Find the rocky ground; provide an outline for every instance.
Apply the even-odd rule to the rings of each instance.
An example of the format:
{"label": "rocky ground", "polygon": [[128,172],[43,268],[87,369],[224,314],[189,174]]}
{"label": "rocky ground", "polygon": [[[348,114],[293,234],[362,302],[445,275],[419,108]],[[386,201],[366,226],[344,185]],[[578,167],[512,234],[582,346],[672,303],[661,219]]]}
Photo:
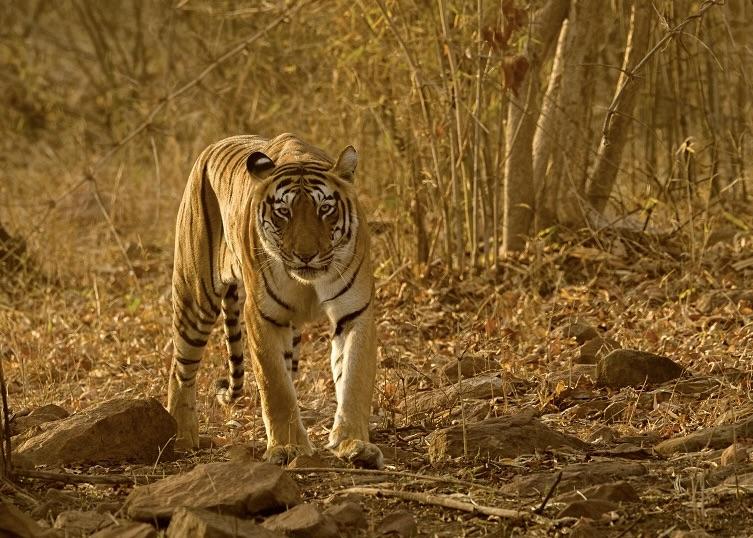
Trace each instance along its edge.
{"label": "rocky ground", "polygon": [[[379,275],[379,372],[371,435],[387,457],[384,472],[351,469],[321,448],[314,457],[301,457],[284,470],[259,462],[264,447],[263,428],[252,378],[248,378],[247,395],[230,410],[215,405],[210,386],[222,372],[223,346],[219,333],[213,339],[200,375],[202,450],[189,454],[173,452],[170,441],[176,426],[163,407],[169,357],[168,252],[135,246],[129,252],[139,280],[130,280],[124,268],[103,269],[84,287],[57,285],[30,289],[20,298],[10,294],[0,310],[4,367],[11,409],[10,430],[16,476],[0,488],[0,529],[23,536],[314,536],[748,536],[753,528],[753,405],[750,399],[752,290],[748,286],[753,259],[745,255],[751,238],[739,235],[711,245],[694,259],[675,242],[657,244],[619,236],[539,246],[520,258],[507,260],[496,275],[450,279],[435,265],[420,279],[409,269]],[[333,385],[328,372],[326,326],[317,324],[306,333],[302,348],[303,370],[298,385],[303,417],[315,445],[323,447],[334,408]]]}

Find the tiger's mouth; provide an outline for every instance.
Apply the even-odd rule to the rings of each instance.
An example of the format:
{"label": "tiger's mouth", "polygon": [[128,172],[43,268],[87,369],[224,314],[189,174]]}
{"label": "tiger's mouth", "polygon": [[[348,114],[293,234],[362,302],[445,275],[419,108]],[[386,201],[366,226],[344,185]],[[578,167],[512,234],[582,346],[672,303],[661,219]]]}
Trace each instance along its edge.
{"label": "tiger's mouth", "polygon": [[318,267],[306,264],[307,265],[289,266],[289,271],[297,278],[305,280],[313,280],[327,272],[328,266],[326,265]]}

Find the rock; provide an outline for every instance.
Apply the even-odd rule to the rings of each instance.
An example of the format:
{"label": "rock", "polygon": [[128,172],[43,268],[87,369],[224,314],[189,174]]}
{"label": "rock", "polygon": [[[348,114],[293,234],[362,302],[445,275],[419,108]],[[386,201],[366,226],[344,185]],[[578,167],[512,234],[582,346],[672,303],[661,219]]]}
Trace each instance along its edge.
{"label": "rock", "polygon": [[[636,462],[614,461],[599,461],[587,463],[566,465],[562,469],[562,477],[557,488],[557,493],[562,494],[580,489],[592,485],[615,481],[633,476],[644,476],[648,471],[645,466]],[[547,472],[519,476],[500,488],[503,493],[528,497],[543,497],[549,490],[556,477],[556,472]]]}
{"label": "rock", "polygon": [[299,503],[300,499],[297,486],[287,473],[277,466],[265,463],[247,463],[221,462],[197,465],[192,471],[168,477],[151,484],[134,488],[126,500],[124,509],[130,518],[143,521],[168,520],[178,507],[205,509],[239,516],[280,511]]}
{"label": "rock", "polygon": [[720,457],[720,464],[723,466],[745,463],[749,461],[749,456],[751,449],[751,445],[744,443],[733,443],[723,451]]}
{"label": "rock", "polygon": [[400,510],[387,515],[379,524],[377,530],[377,534],[382,535],[398,536],[403,537],[410,537],[418,535],[418,528],[414,517],[412,513],[404,510]]}
{"label": "rock", "polygon": [[619,505],[610,501],[598,499],[590,499],[586,500],[574,501],[570,503],[558,513],[557,518],[570,517],[584,517],[592,519],[597,519],[603,514],[607,512],[614,511],[619,509]]}
{"label": "rock", "polygon": [[7,536],[23,538],[34,538],[45,535],[46,530],[38,524],[29,516],[13,505],[4,501],[0,501],[0,536]]}
{"label": "rock", "polygon": [[176,422],[156,399],[150,398],[141,400],[127,399],[115,399],[57,421],[43,432],[27,440],[16,449],[15,454],[27,465],[54,465],[132,461],[142,463],[154,463],[158,458],[164,461],[172,458],[172,440],[176,433]]}
{"label": "rock", "polygon": [[176,509],[165,534],[169,538],[182,538],[186,537],[195,538],[233,538],[237,537],[260,538],[281,538],[282,535],[271,531],[252,521],[242,519],[228,515],[222,515],[207,510],[182,508]]}
{"label": "rock", "polygon": [[330,467],[322,458],[315,454],[313,455],[308,455],[302,454],[297,456],[286,466],[290,469],[313,468]]}
{"label": "rock", "polygon": [[678,378],[684,371],[682,367],[669,358],[642,351],[623,349],[618,349],[611,352],[597,363],[597,385],[615,388],[620,388],[629,386],[638,387],[663,383]]}
{"label": "rock", "polygon": [[462,357],[460,361],[454,360],[450,361],[442,370],[442,374],[450,381],[454,383],[458,381],[458,363],[460,366],[460,373],[463,378],[469,378],[485,372],[496,371],[500,370],[500,364],[497,360],[482,356],[475,355]]}
{"label": "rock", "polygon": [[569,529],[568,538],[602,538],[604,534],[603,530],[594,525],[587,519],[581,519]]}
{"label": "rock", "polygon": [[602,484],[585,488],[576,492],[566,493],[555,498],[559,502],[568,503],[583,500],[590,500],[595,499],[621,503],[628,503],[639,502],[640,498],[634,488],[628,483],[624,481],[620,481],[611,483]]}
{"label": "rock", "polygon": [[230,461],[238,463],[253,462],[258,462],[262,461],[265,450],[265,447],[257,445],[253,443],[251,444],[239,444],[230,446],[227,450],[227,456]]}
{"label": "rock", "polygon": [[564,338],[574,338],[579,345],[582,345],[589,340],[599,337],[599,331],[588,323],[577,321],[562,327],[562,334]]}
{"label": "rock", "polygon": [[482,375],[456,382],[449,386],[439,388],[431,391],[418,393],[415,398],[410,398],[405,401],[405,408],[408,414],[423,412],[439,409],[446,409],[457,405],[461,396],[465,399],[476,399],[485,400],[522,390],[528,383],[508,375]]}
{"label": "rock", "polygon": [[10,421],[11,436],[19,435],[27,431],[40,426],[42,424],[62,419],[68,417],[70,413],[61,407],[54,404],[48,404],[33,410],[29,414],[22,416],[18,416]]}
{"label": "rock", "polygon": [[738,439],[742,438],[753,437],[753,416],[737,423],[722,425],[704,429],[690,434],[666,440],[656,445],[653,449],[661,455],[666,457],[676,453],[696,452],[706,448],[718,449],[727,447]]}
{"label": "rock", "polygon": [[[494,418],[466,425],[465,430],[469,457],[493,458],[512,458],[550,448],[568,447],[578,450],[587,449],[587,444],[574,437],[555,431],[542,423],[529,413],[510,417]],[[448,457],[464,456],[464,434],[462,424],[436,431],[429,436],[429,459],[433,463]]]}
{"label": "rock", "polygon": [[56,519],[53,526],[57,529],[64,529],[66,536],[77,537],[89,536],[92,533],[108,526],[112,524],[112,519],[107,515],[94,511],[87,511],[67,510],[59,514]]}
{"label": "rock", "polygon": [[325,511],[325,515],[330,517],[334,521],[338,528],[343,533],[351,529],[358,529],[367,527],[368,523],[363,509],[361,505],[354,502],[346,501],[332,506]]}
{"label": "rock", "polygon": [[157,538],[158,534],[154,527],[146,523],[132,522],[121,520],[91,535],[91,538]]}
{"label": "rock", "polygon": [[307,503],[298,505],[283,513],[270,517],[262,523],[265,528],[282,533],[286,536],[293,538],[336,538],[340,536],[337,525],[329,516],[323,515],[315,505]]}
{"label": "rock", "polygon": [[574,362],[577,364],[596,364],[600,359],[616,349],[620,349],[620,345],[616,340],[597,336],[587,341],[581,346],[579,355]]}

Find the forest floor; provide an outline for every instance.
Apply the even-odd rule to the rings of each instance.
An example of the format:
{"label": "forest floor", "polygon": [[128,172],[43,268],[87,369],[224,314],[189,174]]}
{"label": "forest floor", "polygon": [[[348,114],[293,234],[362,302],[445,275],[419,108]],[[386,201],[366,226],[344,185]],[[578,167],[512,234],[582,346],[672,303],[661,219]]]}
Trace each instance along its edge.
{"label": "forest floor", "polygon": [[[391,497],[364,495],[356,497],[364,508],[370,527],[356,535],[377,535],[384,518],[399,510],[411,513],[421,536],[705,536],[749,536],[753,525],[753,465],[747,457],[753,448],[753,431],[745,420],[753,416],[752,263],[751,235],[727,233],[707,238],[703,248],[689,249],[681,238],[608,233],[534,244],[525,255],[504,261],[496,273],[449,279],[437,263],[420,279],[408,268],[377,277],[379,369],[372,421],[372,440],[382,446],[390,474],[290,471],[306,501],[325,503],[353,486],[416,492],[472,504],[524,511],[522,519],[487,516]],[[170,358],[169,249],[132,244],[127,253],[139,280],[133,280],[125,263],[100,268],[82,285],[34,285],[0,300],[0,344],[12,413],[54,403],[73,413],[116,397],[165,399]],[[199,462],[223,461],[238,444],[249,448],[255,457],[261,455],[265,438],[252,375],[247,376],[246,395],[233,408],[221,408],[213,397],[214,380],[224,374],[225,351],[220,331],[214,331],[199,377],[201,433],[211,446],[172,462],[147,466],[153,476],[184,471]],[[323,449],[334,410],[333,382],[329,373],[327,327],[322,322],[305,330],[297,385],[302,413],[322,466],[346,468]],[[20,480],[17,489],[0,488],[0,495],[49,525],[64,510],[89,510],[106,503],[116,516],[131,487]],[[615,387],[598,382],[596,360],[603,360],[604,350],[584,351],[585,332],[614,347],[644,351],[670,358],[684,368],[682,375],[663,384]],[[489,448],[489,438],[505,446],[509,423],[489,419],[515,416],[535,425],[528,439],[509,440],[511,453]],[[732,423],[732,437],[714,433],[701,447],[655,450],[661,442],[699,432],[717,432]],[[455,425],[467,434],[459,454],[443,444],[437,432]],[[538,433],[547,430],[577,438],[570,446],[536,446]],[[98,474],[134,472],[134,465],[47,470]],[[469,434],[481,421],[493,428],[486,439]],[[415,474],[466,482],[422,481]],[[453,373],[471,364],[460,382]],[[730,457],[730,441],[736,441],[737,453]],[[611,484],[599,490],[586,489],[597,484]]]}

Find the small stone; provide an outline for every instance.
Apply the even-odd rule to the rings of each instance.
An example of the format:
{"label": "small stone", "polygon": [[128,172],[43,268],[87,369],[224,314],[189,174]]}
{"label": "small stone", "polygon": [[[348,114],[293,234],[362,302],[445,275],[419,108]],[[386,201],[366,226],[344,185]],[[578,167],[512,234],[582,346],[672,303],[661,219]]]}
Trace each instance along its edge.
{"label": "small stone", "polygon": [[29,516],[13,505],[4,501],[0,501],[0,536],[8,536],[24,538],[34,538],[44,535],[46,530],[39,525]]}
{"label": "small stone", "polygon": [[599,336],[598,330],[589,324],[581,321],[577,321],[567,325],[562,328],[562,334],[564,338],[574,338],[579,345],[582,345],[588,341]]}
{"label": "small stone", "polygon": [[558,518],[569,517],[584,517],[592,519],[597,519],[606,512],[615,511],[619,509],[619,505],[610,501],[598,499],[589,499],[587,500],[582,500],[569,503],[566,507],[561,510],[557,516]]}
{"label": "small stone", "polygon": [[251,521],[228,515],[222,515],[211,511],[196,509],[190,509],[181,507],[175,511],[166,532],[167,538],[233,538],[237,537],[252,538],[282,538],[280,534],[273,532]]}
{"label": "small stone", "polygon": [[581,519],[569,529],[568,538],[602,538],[604,535],[603,530],[594,525],[587,519]]}
{"label": "small stone", "polygon": [[163,461],[172,459],[172,440],[176,433],[176,423],[164,407],[154,398],[140,399],[115,399],[57,421],[51,424],[45,431],[26,440],[13,452],[27,465],[54,465],[132,461],[142,463],[154,463],[158,458]]}
{"label": "small stone", "polygon": [[54,404],[48,404],[33,410],[26,415],[17,417],[10,421],[11,436],[19,435],[33,428],[39,427],[42,424],[62,419],[68,417],[70,413],[61,407]]}
{"label": "small stone", "polygon": [[377,534],[384,535],[406,537],[418,536],[418,529],[413,513],[403,510],[390,513],[382,520],[377,529]]}
{"label": "small stone", "polygon": [[323,515],[315,505],[306,503],[294,507],[283,513],[270,517],[262,523],[265,528],[282,533],[286,536],[293,538],[335,538],[340,535],[336,523],[328,516]]}
{"label": "small stone", "polygon": [[469,378],[487,372],[497,372],[500,368],[500,364],[497,360],[482,356],[475,355],[473,356],[465,356],[459,360],[451,360],[442,370],[443,375],[451,382],[457,382],[458,378],[458,366],[460,366],[460,375],[464,378]]}
{"label": "small stone", "polygon": [[581,346],[579,356],[574,362],[578,364],[596,364],[598,360],[615,350],[620,348],[620,344],[614,339],[597,336],[587,341]]}
{"label": "small stone", "polygon": [[239,516],[276,512],[299,503],[300,499],[297,486],[290,476],[279,467],[265,463],[247,463],[222,462],[198,465],[189,472],[171,476],[150,484],[134,488],[126,500],[124,508],[130,518],[143,521],[168,520],[178,507],[204,509]]}
{"label": "small stone", "polygon": [[329,516],[336,524],[341,531],[349,529],[356,529],[368,527],[368,523],[362,506],[354,502],[343,502],[330,507],[325,511],[325,515]]}
{"label": "small stone", "polygon": [[230,461],[238,463],[253,462],[258,462],[262,461],[265,449],[262,447],[250,444],[239,444],[231,446],[227,449],[227,456]]}
{"label": "small stone", "polygon": [[117,522],[91,535],[91,538],[157,538],[158,534],[154,527],[147,523],[133,522],[122,520],[118,520]]}
{"label": "small stone", "polygon": [[506,375],[481,375],[455,382],[451,385],[426,392],[418,393],[415,398],[408,398],[404,403],[406,410],[409,414],[456,406],[459,398],[481,400],[488,400],[492,398],[499,397],[521,390],[528,382]]}
{"label": "small stone", "polygon": [[684,371],[682,367],[669,358],[642,351],[623,349],[618,349],[611,352],[597,363],[597,385],[615,388],[620,388],[629,386],[638,387],[663,383],[680,377]]}
{"label": "small stone", "polygon": [[720,457],[720,464],[723,466],[745,463],[749,461],[749,455],[752,450],[750,444],[740,443],[734,443],[727,447],[722,453]]}
{"label": "small stone", "polygon": [[83,511],[69,510],[60,513],[55,520],[53,527],[57,529],[63,529],[68,537],[87,536],[94,532],[104,528],[112,524],[112,519],[107,515],[94,511]]}
{"label": "small stone", "polygon": [[533,454],[544,449],[566,447],[582,451],[588,446],[578,439],[552,429],[528,413],[509,417],[488,419],[477,423],[467,424],[464,429],[462,425],[454,426],[436,431],[430,436],[428,449],[430,461],[434,463],[449,457],[463,456],[466,448],[468,457],[477,457],[497,459],[502,458],[512,458],[527,454]]}

